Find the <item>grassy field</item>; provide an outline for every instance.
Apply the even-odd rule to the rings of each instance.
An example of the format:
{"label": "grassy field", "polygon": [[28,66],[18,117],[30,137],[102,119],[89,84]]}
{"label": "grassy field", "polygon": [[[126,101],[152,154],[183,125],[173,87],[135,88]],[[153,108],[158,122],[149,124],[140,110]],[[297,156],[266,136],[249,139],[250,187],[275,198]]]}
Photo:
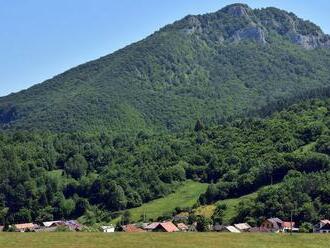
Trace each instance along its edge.
{"label": "grassy field", "polygon": [[165,214],[170,214],[174,211],[177,206],[182,208],[187,207],[191,207],[195,204],[201,193],[205,193],[208,184],[204,184],[192,181],[188,181],[176,190],[178,191],[163,198],[158,199],[145,204],[140,207],[129,210],[131,214],[134,221],[138,221],[141,217],[141,215],[146,215],[146,220],[152,219],[156,219],[156,218]]}
{"label": "grassy field", "polygon": [[96,248],[135,248],[139,247],[150,248],[205,248],[279,248],[287,247],[294,248],[325,248],[329,247],[330,239],[330,235],[312,234],[298,234],[293,236],[281,234],[242,234],[210,233],[177,233],[173,234],[157,233],[145,233],[133,234],[117,233],[113,234],[93,233],[0,233],[0,247],[3,248]]}
{"label": "grassy field", "polygon": [[219,201],[215,204],[203,206],[200,207],[195,210],[195,214],[202,215],[209,218],[211,217],[216,207],[216,204],[226,204],[227,208],[225,211],[223,221],[224,219],[224,223],[230,223],[232,218],[236,215],[236,207],[241,200],[248,199],[253,199],[257,197],[257,192],[238,198],[230,199]]}

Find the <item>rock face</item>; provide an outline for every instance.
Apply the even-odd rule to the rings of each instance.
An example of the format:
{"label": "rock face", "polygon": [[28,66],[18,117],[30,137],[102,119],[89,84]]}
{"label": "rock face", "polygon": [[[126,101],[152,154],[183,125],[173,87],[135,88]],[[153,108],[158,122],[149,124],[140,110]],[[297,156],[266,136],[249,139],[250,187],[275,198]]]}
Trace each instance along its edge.
{"label": "rock face", "polygon": [[234,41],[237,42],[241,41],[242,40],[252,40],[257,42],[258,43],[262,44],[266,44],[265,33],[260,27],[250,27],[236,31],[233,37]]}
{"label": "rock face", "polygon": [[234,43],[237,44],[242,41],[248,40],[262,45],[274,42],[273,38],[276,36],[284,41],[288,41],[305,49],[330,48],[330,36],[323,33],[320,27],[308,21],[302,19],[291,13],[278,9],[272,7],[263,9],[251,9],[248,5],[242,4],[232,4],[216,12],[205,15],[190,15],[168,27],[168,29],[174,30],[178,30],[184,34],[189,36],[194,35],[200,39],[217,45]]}
{"label": "rock face", "polygon": [[230,5],[223,9],[224,11],[233,16],[238,17],[246,16],[250,15],[247,13],[250,12],[251,9],[246,5],[242,4],[232,4],[234,5]]}
{"label": "rock face", "polygon": [[293,43],[298,45],[306,49],[314,49],[320,47],[326,48],[330,48],[330,37],[325,35],[304,35],[297,33],[289,33],[288,36]]}

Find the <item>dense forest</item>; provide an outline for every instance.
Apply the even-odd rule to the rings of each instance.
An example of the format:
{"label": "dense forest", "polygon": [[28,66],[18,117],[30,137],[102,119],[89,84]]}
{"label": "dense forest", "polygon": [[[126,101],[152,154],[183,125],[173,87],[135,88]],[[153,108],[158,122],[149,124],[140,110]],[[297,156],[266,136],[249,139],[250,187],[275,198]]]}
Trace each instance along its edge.
{"label": "dense forest", "polygon": [[114,135],[103,132],[97,133],[60,133],[15,131],[0,134],[0,210],[2,223],[37,221],[65,218],[76,218],[83,215],[94,221],[110,221],[116,211],[139,206],[143,203],[170,193],[184,180],[191,179],[210,184],[205,194],[200,196],[200,204],[211,203],[221,199],[231,198],[253,192],[266,185],[274,185],[261,190],[255,202],[244,203],[237,219],[257,222],[260,217],[281,216],[287,217],[292,209],[292,204],[297,204],[296,215],[302,221],[311,221],[329,214],[329,197],[330,193],[328,184],[330,163],[330,118],[329,114],[330,98],[322,100],[312,99],[295,104],[266,118],[245,118],[215,126],[205,126],[202,121],[197,121],[193,129],[176,134],[162,133],[154,134],[142,131],[135,135]]}
{"label": "dense forest", "polygon": [[145,39],[99,59],[79,66],[31,88],[21,92],[0,98],[0,128],[4,130],[35,130],[68,132],[85,131],[110,131],[114,134],[119,133],[136,133],[141,130],[152,131],[178,131],[187,127],[192,128],[197,119],[202,119],[205,124],[215,123],[235,114],[240,114],[257,109],[284,98],[288,98],[308,90],[330,85],[330,76],[328,72],[330,65],[330,39],[317,25],[299,18],[293,14],[274,8],[258,9],[254,10],[245,5],[235,4],[213,13],[186,17],[161,29]]}

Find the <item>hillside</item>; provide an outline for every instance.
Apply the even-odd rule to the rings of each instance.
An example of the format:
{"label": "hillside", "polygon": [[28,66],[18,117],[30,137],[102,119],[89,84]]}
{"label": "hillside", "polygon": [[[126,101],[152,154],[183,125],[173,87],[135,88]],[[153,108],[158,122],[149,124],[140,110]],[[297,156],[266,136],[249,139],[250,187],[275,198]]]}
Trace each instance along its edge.
{"label": "hillside", "polygon": [[252,9],[245,5],[235,4],[226,7],[214,13],[186,17],[161,29],[143,40],[126,47],[114,53],[79,66],[42,83],[15,94],[0,98],[0,129],[13,130],[87,131],[135,132],[139,130],[180,130],[186,127],[192,127],[197,119],[201,119],[206,123],[215,123],[233,115],[239,115],[282,98],[294,96],[306,90],[330,86],[330,75],[328,71],[330,64],[330,39],[317,25],[299,18],[293,14],[276,8]]}
{"label": "hillside", "polygon": [[211,219],[214,213],[217,206],[218,205],[222,204],[226,205],[226,208],[223,214],[222,219],[222,223],[225,224],[229,224],[233,223],[233,219],[237,216],[239,203],[244,200],[249,200],[254,199],[258,196],[256,192],[237,198],[221,200],[217,202],[214,204],[208,205],[204,205],[194,209],[194,214],[197,215],[201,215],[207,218]]}
{"label": "hillside", "polygon": [[[8,223],[76,218],[84,216],[88,224],[108,222],[115,218],[118,211],[141,207],[144,203],[157,200],[149,204],[165,202],[159,198],[167,196],[174,201],[179,199],[170,194],[181,189],[177,187],[188,180],[199,181],[190,185],[209,184],[205,193],[199,197],[200,204],[210,204],[222,200],[237,198],[259,191],[255,199],[250,199],[241,206],[235,219],[256,222],[262,217],[278,216],[287,219],[295,203],[298,207],[294,217],[299,221],[313,222],[318,218],[326,218],[329,208],[329,189],[328,185],[330,166],[329,114],[330,98],[322,100],[316,99],[304,101],[293,105],[264,119],[243,119],[207,128],[199,121],[194,129],[178,134],[165,133],[155,134],[140,131],[136,136],[122,135],[113,135],[105,132],[94,134],[78,132],[69,134],[59,133],[21,131],[0,133],[0,222]],[[202,189],[197,186],[190,192],[182,193],[182,197],[191,196],[194,201]],[[280,182],[278,187],[260,188]],[[161,205],[156,206],[161,209]]]}
{"label": "hillside", "polygon": [[[145,219],[146,221],[150,220],[157,220],[157,218],[164,216],[170,216],[174,213],[176,208],[183,209],[188,208],[192,208],[198,201],[199,196],[206,191],[207,184],[203,184],[196,182],[191,181],[187,181],[181,186],[173,193],[156,200],[146,203],[141,206],[137,208],[129,209],[131,216],[131,220],[137,222]],[[119,220],[120,222],[120,217],[112,221],[115,225]]]}

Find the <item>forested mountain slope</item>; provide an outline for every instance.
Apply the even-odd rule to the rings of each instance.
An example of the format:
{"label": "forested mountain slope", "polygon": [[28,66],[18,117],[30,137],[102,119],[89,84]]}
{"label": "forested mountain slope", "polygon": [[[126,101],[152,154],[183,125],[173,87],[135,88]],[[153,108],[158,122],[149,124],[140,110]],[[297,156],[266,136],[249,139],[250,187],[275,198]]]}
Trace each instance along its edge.
{"label": "forested mountain slope", "polygon": [[126,135],[115,135],[104,132],[93,134],[80,133],[60,134],[20,131],[0,134],[0,223],[8,223],[68,218],[76,218],[84,214],[89,223],[112,220],[111,213],[130,208],[138,207],[143,203],[166,195],[175,190],[180,183],[188,179],[210,184],[205,194],[200,196],[200,204],[212,203],[218,200],[237,197],[251,193],[266,185],[283,182],[283,186],[279,192],[269,187],[257,197],[257,203],[245,205],[237,219],[258,218],[268,214],[283,216],[290,214],[292,202],[297,201],[299,221],[310,221],[328,214],[330,193],[328,185],[330,162],[330,117],[329,112],[330,98],[323,100],[308,100],[292,106],[265,119],[244,119],[218,126],[206,127],[200,121],[196,123],[195,129],[178,134],[153,134],[140,131],[136,136]]}
{"label": "forested mountain slope", "polygon": [[293,14],[274,8],[258,9],[254,10],[245,5],[235,4],[226,7],[214,13],[187,17],[163,28],[145,39],[97,60],[81,65],[27,90],[0,98],[0,129],[29,130],[73,131],[82,130],[86,131],[103,130],[119,131],[154,130],[178,130],[184,127],[192,127],[197,119],[203,119],[205,123],[216,122],[232,115],[237,115],[282,98],[291,96],[308,89],[330,86],[330,75],[327,70],[330,66],[330,38],[317,26],[311,22],[302,20]]}

